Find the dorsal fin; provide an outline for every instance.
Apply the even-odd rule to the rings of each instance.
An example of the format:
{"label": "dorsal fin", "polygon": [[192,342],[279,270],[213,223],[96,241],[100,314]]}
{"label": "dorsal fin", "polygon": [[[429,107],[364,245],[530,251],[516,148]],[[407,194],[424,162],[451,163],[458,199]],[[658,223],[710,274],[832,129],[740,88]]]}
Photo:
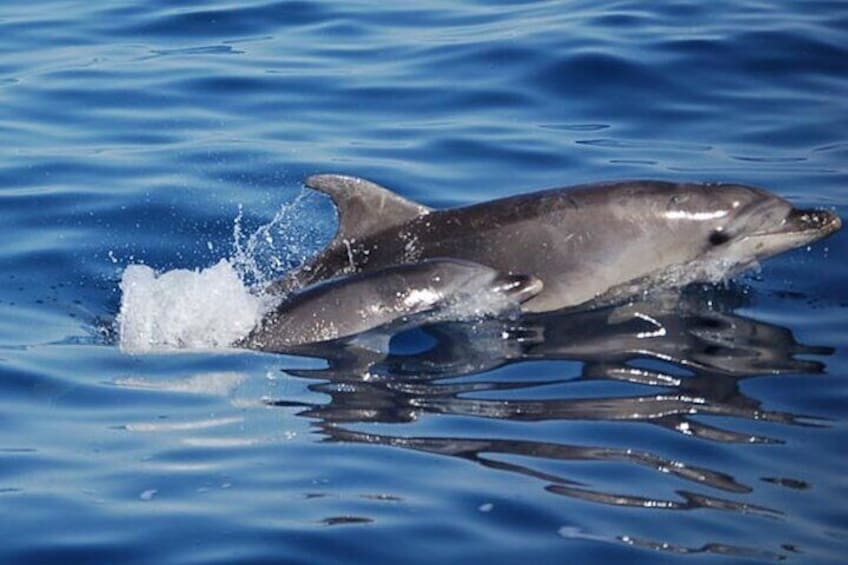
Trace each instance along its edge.
{"label": "dorsal fin", "polygon": [[428,207],[405,199],[389,190],[365,179],[349,176],[330,174],[321,174],[308,177],[304,183],[307,187],[329,195],[337,208],[339,219],[339,226],[335,237],[336,241],[346,240],[352,241],[384,229],[399,225],[431,211]]}

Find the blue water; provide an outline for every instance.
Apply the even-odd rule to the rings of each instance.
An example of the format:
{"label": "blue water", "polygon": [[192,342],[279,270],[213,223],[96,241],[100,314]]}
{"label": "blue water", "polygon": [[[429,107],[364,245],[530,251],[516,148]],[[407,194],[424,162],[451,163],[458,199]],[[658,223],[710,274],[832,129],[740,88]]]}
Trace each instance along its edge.
{"label": "blue water", "polygon": [[[298,196],[305,175],[331,171],[366,176],[432,207],[461,205],[538,188],[623,178],[742,182],[766,187],[800,205],[833,208],[848,217],[848,3],[815,1],[741,2],[459,2],[73,1],[41,1],[0,6],[0,515],[0,562],[265,562],[726,563],[754,562],[841,563],[848,552],[848,484],[844,478],[848,437],[848,229],[807,249],[786,253],[726,287],[693,289],[683,309],[649,311],[669,329],[667,336],[640,350],[634,318],[611,312],[538,322],[557,338],[523,352],[493,351],[484,335],[439,339],[412,333],[366,377],[316,360],[236,351],[132,356],[119,351],[112,326],[120,300],[118,281],[127,264],[144,263],[160,270],[207,267],[232,254],[234,222],[241,206],[245,226],[259,227]],[[291,230],[307,232],[333,218],[331,207],[317,200],[293,220]]]}

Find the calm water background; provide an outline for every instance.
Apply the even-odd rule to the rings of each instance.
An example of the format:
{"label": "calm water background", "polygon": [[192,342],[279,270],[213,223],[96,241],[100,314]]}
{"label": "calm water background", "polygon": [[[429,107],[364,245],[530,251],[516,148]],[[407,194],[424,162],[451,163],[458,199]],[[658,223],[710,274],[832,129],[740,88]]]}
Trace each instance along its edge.
{"label": "calm water background", "polygon": [[[206,267],[231,254],[233,222],[241,205],[246,225],[259,226],[296,197],[305,174],[334,171],[370,177],[432,207],[460,205],[536,188],[620,178],[735,181],[765,186],[801,204],[848,210],[848,8],[845,2],[475,2],[126,2],[5,2],[0,9],[0,503],[0,562],[217,562],[238,560],[316,563],[367,560],[373,562],[758,562],[839,563],[848,553],[848,483],[845,479],[848,382],[848,232],[769,262],[760,274],[740,280],[719,332],[726,340],[702,351],[715,365],[743,342],[753,362],[720,375],[646,361],[641,366],[680,377],[685,384],[612,379],[606,352],[594,361],[540,358],[446,379],[389,380],[373,387],[288,368],[321,369],[318,361],[242,352],[131,356],[120,353],[109,330],[119,304],[118,280],[125,265],[139,261],[160,269]],[[307,231],[333,217],[330,206],[316,202],[291,227]],[[695,309],[701,327],[715,309],[710,299]]]}

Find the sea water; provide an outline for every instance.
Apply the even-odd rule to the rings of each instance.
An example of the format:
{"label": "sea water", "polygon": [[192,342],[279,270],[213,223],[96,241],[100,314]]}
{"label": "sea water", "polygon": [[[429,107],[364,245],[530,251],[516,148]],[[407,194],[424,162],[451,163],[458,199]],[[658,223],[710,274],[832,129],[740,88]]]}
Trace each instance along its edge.
{"label": "sea water", "polygon": [[[168,2],[48,0],[0,7],[0,396],[0,562],[337,563],[341,562],[646,563],[842,563],[846,554],[846,446],[848,232],[767,261],[760,271],[720,285],[690,288],[678,302],[646,301],[581,314],[454,325],[399,335],[388,351],[324,357],[270,355],[219,346],[250,325],[262,308],[251,289],[296,267],[330,240],[337,221],[330,201],[302,189],[306,175],[333,172],[364,176],[434,209],[467,204],[541,188],[626,178],[738,182],[765,187],[798,205],[848,211],[848,10],[844,2],[420,2],[401,4],[248,0]],[[176,331],[121,348],[120,329],[130,313]]]}

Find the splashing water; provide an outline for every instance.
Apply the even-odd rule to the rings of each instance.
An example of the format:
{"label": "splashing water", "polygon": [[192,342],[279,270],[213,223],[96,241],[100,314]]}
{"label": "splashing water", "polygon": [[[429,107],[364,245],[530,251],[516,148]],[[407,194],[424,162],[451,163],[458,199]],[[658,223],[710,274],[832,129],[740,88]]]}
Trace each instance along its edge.
{"label": "splashing water", "polygon": [[142,265],[130,265],[125,269],[120,284],[122,300],[118,321],[121,350],[134,353],[173,349],[202,349],[228,347],[249,332],[267,309],[266,300],[250,292],[229,262],[223,259],[213,266],[199,271],[178,269],[158,274],[150,267]]}
{"label": "splashing water", "polygon": [[319,246],[315,244],[326,242],[332,233],[333,225],[327,218],[331,216],[322,213],[308,214],[309,208],[317,198],[327,199],[304,189],[289,203],[282,205],[272,220],[256,229],[251,235],[245,237],[243,213],[241,206],[234,222],[233,233],[233,255],[230,261],[242,280],[252,288],[263,288],[286,273],[300,266],[316,252]]}
{"label": "splashing water", "polygon": [[233,225],[233,255],[210,267],[198,270],[176,269],[160,273],[145,265],[130,265],[124,270],[120,284],[122,299],[117,320],[120,348],[130,354],[185,349],[216,349],[230,347],[249,332],[280,299],[263,293],[267,284],[306,261],[320,247],[328,232],[329,222],[315,219],[327,214],[312,214],[309,208],[312,199],[302,190],[293,201],[283,205],[271,221],[260,226],[248,236],[244,236],[244,221],[241,206]]}

